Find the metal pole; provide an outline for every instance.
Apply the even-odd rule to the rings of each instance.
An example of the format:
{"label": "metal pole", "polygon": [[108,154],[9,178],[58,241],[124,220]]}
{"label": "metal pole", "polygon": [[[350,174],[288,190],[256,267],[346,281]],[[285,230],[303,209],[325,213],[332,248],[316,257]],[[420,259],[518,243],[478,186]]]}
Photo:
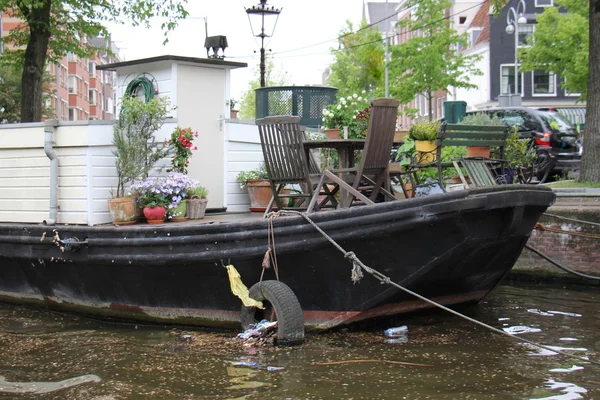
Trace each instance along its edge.
{"label": "metal pole", "polygon": [[[389,37],[388,32],[390,20],[389,22],[386,18],[385,22],[386,29],[385,32],[385,98],[389,97],[389,73],[388,69],[389,47]],[[386,17],[389,15],[388,8],[388,0],[386,0]]]}
{"label": "metal pole", "polygon": [[[515,23],[514,21],[515,29],[515,64],[514,68],[515,80],[515,95],[520,95],[518,81],[518,37],[519,33],[518,22],[518,17],[515,17]],[[512,101],[511,104],[512,106]]]}
{"label": "metal pole", "polygon": [[[260,87],[262,88],[266,87],[265,76],[265,68],[266,70],[265,63],[265,53],[264,44],[261,43],[260,58]],[[264,42],[264,37],[262,37],[262,42]]]}

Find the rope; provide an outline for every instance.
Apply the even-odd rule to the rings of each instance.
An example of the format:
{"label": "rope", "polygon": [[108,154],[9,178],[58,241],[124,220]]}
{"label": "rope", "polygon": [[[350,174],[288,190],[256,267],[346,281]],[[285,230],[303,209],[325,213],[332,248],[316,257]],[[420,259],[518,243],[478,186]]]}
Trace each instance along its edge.
{"label": "rope", "polygon": [[590,238],[600,239],[600,234],[587,233],[572,231],[563,230],[559,228],[556,228],[548,227],[543,224],[538,222],[534,228],[543,231],[547,231],[556,233],[567,234],[572,236],[576,236]]}
{"label": "rope", "polygon": [[131,96],[135,97],[135,93],[136,93],[139,86],[143,87],[144,92],[144,96],[145,102],[148,102],[154,98],[154,88],[152,83],[149,79],[144,76],[138,76],[129,82],[125,91],[125,96]]}
{"label": "rope", "polygon": [[278,267],[276,251],[275,244],[275,239],[273,221],[274,219],[280,217],[276,212],[271,212],[267,215],[268,221],[268,242],[267,249],[263,258],[262,266],[263,268],[261,273],[260,282],[262,282],[265,270],[269,268],[273,265],[275,274],[277,280],[279,280]]}
{"label": "rope", "polygon": [[558,262],[547,256],[538,250],[526,244],[525,247],[526,248],[539,256],[543,258],[555,266],[566,272],[582,277],[589,279],[596,280],[600,280],[600,276],[596,276],[590,275],[573,270],[568,268],[564,266]]}
{"label": "rope", "polygon": [[494,332],[508,337],[514,340],[526,343],[567,357],[576,359],[598,365],[600,365],[600,362],[587,359],[587,358],[571,354],[524,338],[518,337],[509,333],[489,325],[458,312],[427,298],[400,285],[394,282],[387,276],[374,269],[367,266],[352,252],[348,252],[338,244],[330,237],[306,214],[295,211],[285,210],[275,212],[279,215],[300,215],[340,251],[344,254],[344,258],[349,259],[353,265],[352,276],[355,276],[355,270],[357,265],[363,270],[370,274],[376,279],[383,283],[391,285],[435,307],[439,308],[473,323],[488,329]]}
{"label": "rope", "polygon": [[583,223],[592,225],[596,226],[600,226],[600,223],[593,222],[589,221],[580,220],[572,218],[562,216],[554,214],[549,213],[545,213],[543,214],[554,218],[562,219],[574,222]]}

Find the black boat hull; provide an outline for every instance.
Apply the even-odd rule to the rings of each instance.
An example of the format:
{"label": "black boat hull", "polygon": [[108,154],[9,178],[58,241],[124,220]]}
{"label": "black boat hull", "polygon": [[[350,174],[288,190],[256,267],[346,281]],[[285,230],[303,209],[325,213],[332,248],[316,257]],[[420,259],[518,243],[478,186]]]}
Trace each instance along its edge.
{"label": "black boat hull", "polygon": [[[160,226],[138,225],[127,227],[48,226],[25,224],[0,224],[0,301],[41,306],[103,317],[200,326],[239,327],[240,300],[231,293],[224,264],[233,263],[247,287],[260,280],[263,256],[267,248],[267,220],[241,221],[219,224],[167,224]],[[546,188],[521,186],[499,187],[434,195],[424,198],[311,214],[312,220],[347,251],[352,251],[367,265],[387,275],[394,281],[416,292],[445,304],[454,304],[479,301],[498,285],[514,264],[540,216],[554,200],[554,194]],[[427,305],[390,286],[384,286],[368,275],[355,285],[350,278],[352,266],[342,253],[300,216],[287,216],[273,220],[279,279],[293,290],[303,309],[306,327],[325,329],[366,319],[392,315],[423,308]],[[276,279],[272,268],[265,271],[264,279]]]}

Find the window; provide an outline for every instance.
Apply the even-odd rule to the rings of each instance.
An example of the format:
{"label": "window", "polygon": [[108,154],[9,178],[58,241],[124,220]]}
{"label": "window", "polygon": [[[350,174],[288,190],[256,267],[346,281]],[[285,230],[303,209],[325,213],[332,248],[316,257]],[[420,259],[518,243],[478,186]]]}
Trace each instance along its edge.
{"label": "window", "polygon": [[75,111],[77,111],[73,108],[69,108],[69,112],[68,110],[69,116],[69,121],[73,121],[76,120],[76,115]]}
{"label": "window", "polygon": [[524,46],[526,46],[530,44],[531,38],[533,34],[534,28],[535,25],[531,24],[528,24],[524,25],[520,25],[519,27],[518,38],[518,45],[519,47]]}
{"label": "window", "polygon": [[537,70],[532,72],[533,82],[533,96],[556,96],[556,75],[552,72],[547,73],[542,70]]}
{"label": "window", "polygon": [[467,17],[465,16],[459,16],[459,23],[460,25],[464,25],[466,23]]}
{"label": "window", "polygon": [[95,105],[96,103],[96,97],[97,91],[95,90],[89,90],[89,104],[91,105]]}
{"label": "window", "polygon": [[78,61],[78,57],[73,53],[72,52],[68,52],[67,54],[67,58],[68,62],[74,62]]}
{"label": "window", "polygon": [[89,61],[88,64],[88,70],[90,77],[95,77],[96,75],[96,63],[93,61]]}
{"label": "window", "polygon": [[535,0],[535,7],[548,7],[553,6],[553,0]]}
{"label": "window", "polygon": [[[514,65],[501,65],[501,79],[500,86],[501,84],[500,93],[502,95],[515,94],[515,70]],[[523,74],[521,73],[518,77],[518,86],[520,94],[523,95]]]}
{"label": "window", "polygon": [[473,47],[475,43],[480,35],[482,30],[478,28],[477,29],[473,29],[468,32],[468,35],[469,47]]}
{"label": "window", "polygon": [[[570,96],[577,97],[581,96],[581,93],[579,92],[570,92],[565,88],[564,87],[564,85],[565,84],[561,85],[564,89],[565,94],[565,96]],[[564,78],[564,82],[566,83],[566,78]]]}
{"label": "window", "polygon": [[76,93],[77,91],[77,77],[75,76],[69,76],[68,79],[68,85],[67,85],[69,94],[70,93]]}

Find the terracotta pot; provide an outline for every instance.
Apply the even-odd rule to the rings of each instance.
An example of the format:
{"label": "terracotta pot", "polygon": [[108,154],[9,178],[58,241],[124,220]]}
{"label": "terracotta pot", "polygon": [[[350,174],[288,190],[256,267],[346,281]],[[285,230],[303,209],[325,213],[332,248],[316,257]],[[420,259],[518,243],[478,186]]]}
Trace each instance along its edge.
{"label": "terracotta pot", "polygon": [[341,129],[325,129],[325,133],[328,139],[339,139],[341,135]]}
{"label": "terracotta pot", "polygon": [[158,206],[156,207],[145,207],[143,211],[148,223],[151,224],[156,224],[164,222],[166,211],[165,207]]}
{"label": "terracotta pot", "polygon": [[230,119],[237,119],[238,117],[239,110],[230,110]]}
{"label": "terracotta pot", "polygon": [[467,156],[470,157],[484,157],[489,158],[490,156],[490,147],[488,146],[467,146]]}
{"label": "terracotta pot", "polygon": [[436,152],[436,141],[429,141],[415,140],[415,147],[417,154],[418,159],[417,160],[419,164],[426,164],[435,161],[437,157]]}
{"label": "terracotta pot", "polygon": [[[250,211],[257,212],[264,212],[272,196],[270,184],[268,180],[259,179],[255,180],[248,180],[246,185],[250,199]],[[289,193],[290,189],[283,189],[281,193]],[[290,200],[282,197],[282,201],[286,204]],[[276,210],[278,206],[274,205],[272,209]]]}
{"label": "terracotta pot", "polygon": [[128,197],[123,197],[121,198],[114,198],[108,199],[108,207],[110,215],[111,215],[112,223],[116,225],[130,225],[136,223],[136,204],[134,198]]}

